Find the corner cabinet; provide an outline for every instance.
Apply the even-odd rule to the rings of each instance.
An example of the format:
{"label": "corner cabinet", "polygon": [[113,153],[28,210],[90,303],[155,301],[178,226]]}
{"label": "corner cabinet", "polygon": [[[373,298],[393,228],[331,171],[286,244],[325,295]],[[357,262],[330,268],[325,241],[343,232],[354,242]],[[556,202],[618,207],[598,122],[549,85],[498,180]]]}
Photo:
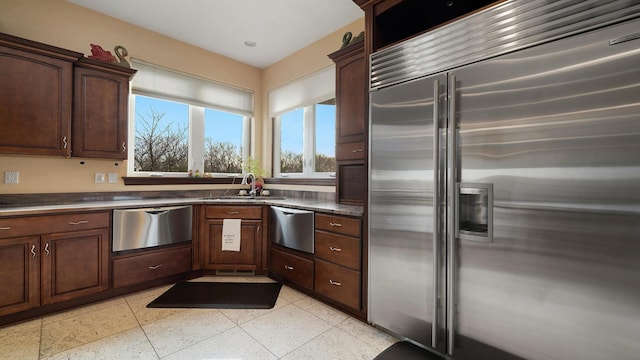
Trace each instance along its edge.
{"label": "corner cabinet", "polygon": [[0,96],[0,153],[35,155],[50,155],[69,156],[71,148],[71,129],[73,78],[73,64],[82,54],[42,44],[0,33]]}
{"label": "corner cabinet", "polygon": [[74,74],[74,104],[73,108],[72,155],[78,157],[118,159],[127,159],[127,151],[128,107],[129,82],[136,70],[85,58],[81,58],[75,65]]}
{"label": "corner cabinet", "polygon": [[[263,236],[262,206],[226,205],[215,206],[209,205],[203,207],[201,222],[204,243],[202,247],[203,253],[202,269],[215,270],[241,270],[260,271],[262,266]],[[222,251],[223,237],[223,227],[225,219],[241,219],[240,251]]]}
{"label": "corner cabinet", "polygon": [[106,211],[96,212],[64,214],[47,216],[13,217],[0,219],[0,316],[18,312],[44,305],[60,302],[101,292],[108,289],[110,276],[109,267],[110,212]]}
{"label": "corner cabinet", "polygon": [[365,159],[367,158],[367,146],[366,142],[368,111],[367,63],[364,54],[364,41],[360,41],[328,55],[335,62],[336,68],[336,160],[337,164],[336,177],[336,202],[341,203],[362,205],[366,196],[367,170]]}

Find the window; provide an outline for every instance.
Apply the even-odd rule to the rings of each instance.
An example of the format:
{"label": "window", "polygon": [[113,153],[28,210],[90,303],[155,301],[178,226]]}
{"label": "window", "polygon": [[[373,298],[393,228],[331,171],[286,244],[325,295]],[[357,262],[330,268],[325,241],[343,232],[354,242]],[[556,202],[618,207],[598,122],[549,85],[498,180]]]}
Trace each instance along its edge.
{"label": "window", "polygon": [[135,171],[144,172],[188,172],[188,151],[189,107],[185,104],[141,96],[135,96],[136,117],[135,121],[134,166]]}
{"label": "window", "polygon": [[274,121],[273,153],[274,177],[330,177],[335,176],[336,167],[335,154],[335,119],[336,115],[335,100],[335,67],[332,65],[311,75],[275,89],[269,91],[269,112]]}
{"label": "window", "polygon": [[249,136],[249,131],[245,130],[249,128],[248,118],[240,115],[230,113],[212,109],[204,109],[204,171],[211,173],[242,173],[243,160],[249,155],[244,150],[248,148]]}
{"label": "window", "polygon": [[275,136],[274,141],[274,155],[275,175],[284,177],[295,176],[311,177],[328,176],[335,176],[336,163],[335,158],[335,98],[323,102],[285,112],[274,119]]}
{"label": "window", "polygon": [[249,92],[134,60],[134,67],[139,69],[132,83],[130,134],[130,143],[134,145],[129,154],[129,175],[187,175],[189,170],[220,175],[240,174],[243,162],[250,154],[250,138],[251,114],[253,103],[253,94]]}

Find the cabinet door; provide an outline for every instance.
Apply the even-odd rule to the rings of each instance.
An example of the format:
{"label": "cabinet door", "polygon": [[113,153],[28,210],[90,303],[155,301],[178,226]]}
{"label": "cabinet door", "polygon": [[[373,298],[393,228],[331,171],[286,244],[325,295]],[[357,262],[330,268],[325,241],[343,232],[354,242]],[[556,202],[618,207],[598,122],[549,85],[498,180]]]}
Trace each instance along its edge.
{"label": "cabinet door", "polygon": [[341,303],[355,309],[360,309],[360,297],[361,291],[360,272],[349,269],[336,264],[331,263],[315,258],[315,276],[314,287],[316,292]]}
{"label": "cabinet door", "polygon": [[211,269],[256,270],[256,263],[257,240],[261,239],[261,228],[262,222],[253,220],[242,220],[241,225],[241,239],[240,252],[230,251],[222,251],[222,240],[223,220],[209,220],[205,221],[205,237],[206,241],[205,248],[205,267]]}
{"label": "cabinet door", "polygon": [[70,152],[70,133],[72,97],[72,62],[11,48],[0,47],[0,136],[0,152],[35,155],[57,155],[68,156]]}
{"label": "cabinet door", "polygon": [[364,137],[368,95],[367,86],[367,72],[364,54],[363,41],[335,53],[332,57],[336,64],[336,144],[364,141]]}
{"label": "cabinet door", "polygon": [[23,237],[25,238],[6,239],[0,240],[0,316],[25,310],[39,306],[39,262],[40,258],[39,249],[39,237]]}
{"label": "cabinet door", "polygon": [[92,69],[77,67],[74,75],[75,81],[73,129],[73,156],[84,157],[122,159],[127,159],[127,135],[128,91],[129,77],[114,74]]}
{"label": "cabinet door", "polygon": [[106,290],[109,284],[109,229],[96,229],[92,230],[46,235],[41,237],[42,270],[41,277],[42,304],[53,303],[100,292]]}

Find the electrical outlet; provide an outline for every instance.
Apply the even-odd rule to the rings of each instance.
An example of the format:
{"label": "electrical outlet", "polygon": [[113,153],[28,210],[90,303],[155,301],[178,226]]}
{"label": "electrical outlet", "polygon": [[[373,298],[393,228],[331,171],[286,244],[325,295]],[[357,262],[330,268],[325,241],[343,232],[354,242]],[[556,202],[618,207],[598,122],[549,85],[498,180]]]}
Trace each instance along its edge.
{"label": "electrical outlet", "polygon": [[103,173],[95,173],[95,183],[98,184],[105,183],[105,174]]}
{"label": "electrical outlet", "polygon": [[117,183],[118,175],[117,173],[108,173],[108,182],[111,183]]}
{"label": "electrical outlet", "polygon": [[17,171],[5,171],[5,184],[18,184],[19,182],[19,172]]}

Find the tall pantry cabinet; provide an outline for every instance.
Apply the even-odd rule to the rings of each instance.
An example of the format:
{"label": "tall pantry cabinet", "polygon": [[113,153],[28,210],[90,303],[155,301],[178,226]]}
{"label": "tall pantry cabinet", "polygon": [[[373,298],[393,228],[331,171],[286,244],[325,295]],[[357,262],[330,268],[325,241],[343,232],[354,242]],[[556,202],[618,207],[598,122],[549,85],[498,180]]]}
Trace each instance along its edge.
{"label": "tall pantry cabinet", "polygon": [[336,201],[340,203],[362,205],[367,194],[366,139],[366,127],[368,108],[367,72],[363,41],[358,41],[328,55],[334,61],[336,68],[336,160],[337,164],[336,179]]}

